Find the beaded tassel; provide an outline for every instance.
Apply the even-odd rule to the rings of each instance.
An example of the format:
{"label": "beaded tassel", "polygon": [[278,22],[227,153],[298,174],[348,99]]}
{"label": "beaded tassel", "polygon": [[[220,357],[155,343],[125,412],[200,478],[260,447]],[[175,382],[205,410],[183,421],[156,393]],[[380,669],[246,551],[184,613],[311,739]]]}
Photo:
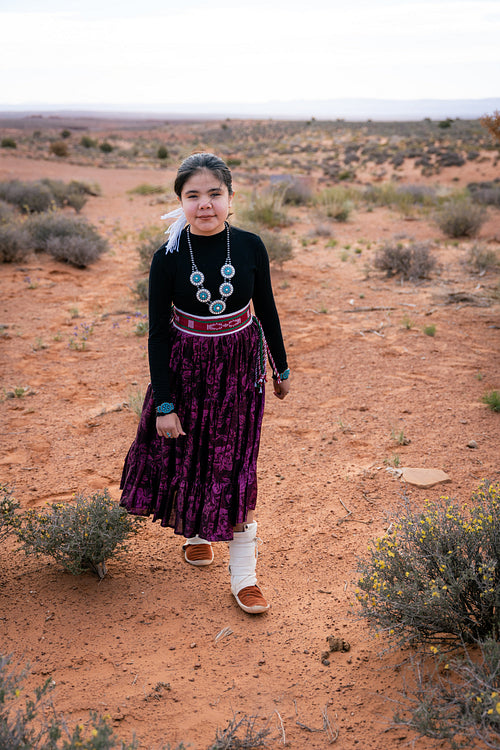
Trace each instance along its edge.
{"label": "beaded tassel", "polygon": [[268,346],[261,323],[254,315],[253,320],[257,323],[259,330],[259,349],[258,360],[256,366],[256,373],[255,388],[259,387],[259,392],[262,393],[264,383],[267,382],[266,365],[266,360],[269,359],[273,371],[276,377],[278,383],[280,383],[281,379]]}

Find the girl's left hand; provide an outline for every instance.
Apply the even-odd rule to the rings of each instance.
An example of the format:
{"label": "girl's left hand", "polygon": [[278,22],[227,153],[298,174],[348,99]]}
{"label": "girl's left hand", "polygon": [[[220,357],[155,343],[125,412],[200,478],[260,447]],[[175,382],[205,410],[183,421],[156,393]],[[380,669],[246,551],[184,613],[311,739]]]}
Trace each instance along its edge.
{"label": "girl's left hand", "polygon": [[289,392],[290,386],[289,378],[285,380],[283,380],[279,383],[278,381],[273,379],[274,395],[281,400],[283,400]]}

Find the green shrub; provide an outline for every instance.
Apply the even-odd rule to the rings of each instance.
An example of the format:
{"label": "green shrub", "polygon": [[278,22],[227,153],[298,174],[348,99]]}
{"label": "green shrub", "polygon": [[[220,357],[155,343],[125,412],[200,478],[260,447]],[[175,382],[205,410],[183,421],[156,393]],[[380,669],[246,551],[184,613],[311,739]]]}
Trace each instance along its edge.
{"label": "green shrub", "polygon": [[107,240],[99,235],[96,229],[83,218],[76,218],[56,213],[30,217],[25,224],[31,238],[31,243],[34,249],[48,252],[56,259],[70,263],[78,267],[86,267],[99,258],[108,248]]}
{"label": "green shrub", "polygon": [[60,134],[60,137],[64,139],[67,139],[71,137],[71,131],[70,131],[67,129],[63,129]]}
{"label": "green shrub", "polygon": [[67,157],[69,152],[67,144],[63,141],[55,141],[50,144],[49,149],[50,153],[51,153],[58,157]]}
{"label": "green shrub", "polygon": [[102,578],[106,572],[106,561],[123,549],[127,548],[126,541],[129,536],[138,531],[138,519],[128,514],[126,510],[111,499],[107,490],[88,496],[78,495],[73,503],[56,503],[43,510],[30,509],[21,516],[21,523],[16,533],[26,554],[43,555],[51,556],[67,571],[75,575],[80,574],[88,570],[94,571]]}
{"label": "green shrub", "polygon": [[493,390],[485,393],[482,398],[482,402],[487,404],[491,410],[496,412],[500,412],[500,391]]}
{"label": "green shrub", "polygon": [[96,140],[87,135],[83,135],[80,141],[80,145],[85,148],[89,149],[90,148],[96,148],[98,144]]}
{"label": "green shrub", "polygon": [[9,671],[10,657],[0,655],[0,747],[5,750],[138,750],[138,743],[135,739],[129,744],[117,738],[107,719],[94,712],[90,712],[90,719],[85,726],[78,724],[71,733],[67,727],[66,721],[56,713],[50,700],[49,695],[55,684],[50,677],[42,686],[35,689],[33,697],[23,697],[23,685],[27,672]]}
{"label": "green shrub", "polygon": [[13,530],[16,526],[18,517],[16,513],[20,506],[19,502],[14,499],[13,495],[13,491],[7,484],[0,484],[0,542],[3,542],[6,537],[13,532]]}
{"label": "green shrub", "polygon": [[29,255],[31,247],[30,235],[21,224],[16,223],[6,224],[0,224],[0,263],[13,262],[17,262],[23,260]]}
{"label": "green shrub", "polygon": [[363,615],[379,630],[388,634],[402,645],[410,641],[423,643],[428,642],[475,643],[500,636],[500,570],[498,564],[500,557],[500,485],[485,481],[472,496],[470,507],[461,508],[447,497],[425,502],[423,511],[414,511],[407,501],[397,513],[388,533],[369,547],[369,558],[360,561],[359,569],[361,573],[356,594]]}
{"label": "green shrub", "polygon": [[99,145],[100,150],[104,153],[110,153],[113,151],[113,147],[109,142],[105,141]]}
{"label": "green shrub", "polygon": [[160,146],[157,151],[157,158],[161,160],[164,160],[168,158],[169,154],[167,148],[164,146]]}
{"label": "green shrub", "polygon": [[4,148],[13,148],[13,149],[17,148],[17,144],[15,140],[13,138],[9,137],[4,137],[1,141],[1,147]]}
{"label": "green shrub", "polygon": [[401,243],[392,243],[388,242],[376,253],[374,263],[375,267],[380,270],[385,271],[388,277],[395,275],[400,275],[404,279],[415,281],[423,278],[427,278],[435,266],[436,262],[430,251],[429,245],[421,242],[417,243],[411,243],[405,246]]}
{"label": "green shrub", "polygon": [[473,202],[470,198],[462,196],[457,196],[446,201],[441,207],[436,214],[436,223],[443,233],[450,237],[456,238],[461,237],[474,237],[479,231],[486,218],[486,213],[483,207]]}

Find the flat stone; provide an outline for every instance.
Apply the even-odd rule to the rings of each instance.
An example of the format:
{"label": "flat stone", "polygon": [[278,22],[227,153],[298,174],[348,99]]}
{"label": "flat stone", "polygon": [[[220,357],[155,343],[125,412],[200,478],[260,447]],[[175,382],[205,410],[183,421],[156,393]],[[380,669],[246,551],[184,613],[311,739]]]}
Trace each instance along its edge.
{"label": "flat stone", "polygon": [[422,488],[428,488],[440,483],[447,483],[451,482],[451,477],[443,471],[439,469],[411,468],[403,468],[401,478],[409,484]]}

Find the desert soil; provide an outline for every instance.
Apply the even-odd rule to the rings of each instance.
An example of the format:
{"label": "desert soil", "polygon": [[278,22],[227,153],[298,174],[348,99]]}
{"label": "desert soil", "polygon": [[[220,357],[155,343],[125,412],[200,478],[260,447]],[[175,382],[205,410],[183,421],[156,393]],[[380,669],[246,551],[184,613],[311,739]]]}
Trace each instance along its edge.
{"label": "desert soil", "polygon": [[[109,715],[119,737],[139,736],[142,749],[183,742],[195,750],[205,750],[234,715],[257,716],[270,727],[269,748],[327,748],[331,741],[323,726],[325,711],[341,750],[432,746],[390,722],[403,687],[402,654],[385,652],[386,642],[355,616],[356,559],[390,524],[391,513],[404,491],[415,507],[443,494],[465,501],[484,478],[499,480],[499,417],[480,401],[485,391],[499,388],[499,334],[498,277],[492,270],[478,277],[463,262],[471,241],[447,242],[427,217],[408,222],[392,209],[356,210],[347,223],[333,225],[337,247],[327,247],[327,237],[303,244],[314,224],[314,216],[305,208],[291,208],[294,259],[273,270],[273,282],[292,371],[290,396],[282,403],[268,393],[259,462],[259,581],[273,605],[267,615],[251,617],[239,610],[229,590],[227,545],[217,544],[212,567],[193,569],[182,560],[181,539],[147,520],[128,552],[108,562],[109,573],[101,582],[90,574],[73,578],[47,559],[26,558],[8,541],[1,553],[1,651],[31,670],[26,686],[33,688],[51,675],[55,682],[53,701],[70,726],[87,720],[89,709]],[[89,268],[80,270],[39,255],[25,262],[0,267],[2,339],[0,481],[11,484],[24,509],[107,488],[117,500],[123,461],[136,429],[137,417],[128,403],[148,386],[146,339],[134,333],[146,310],[132,291],[138,278],[137,233],[170,207],[126,192],[144,181],[172,185],[173,169],[102,169],[12,155],[0,159],[0,180],[51,177],[99,182],[103,195],[89,199],[82,213],[110,239],[111,251]],[[401,234],[434,242],[439,268],[425,283],[402,283],[373,269],[374,252],[381,242]],[[392,469],[398,465],[445,469],[452,481],[426,490],[403,484]],[[500,211],[491,209],[479,239],[488,248],[499,249]],[[440,176],[440,184],[464,184],[477,177],[477,166],[469,164]],[[321,662],[329,635],[349,641],[350,651],[331,654],[328,666]],[[71,348],[69,340],[90,324],[94,327],[83,352]],[[471,293],[485,305],[448,304],[452,292]],[[499,176],[490,163],[482,166],[482,180]],[[22,398],[5,397],[19,386],[28,389]],[[402,430],[411,443],[401,446],[393,438]],[[435,337],[422,332],[430,323],[436,326]],[[225,627],[232,633],[215,641]],[[408,180],[426,182],[415,173]]]}

